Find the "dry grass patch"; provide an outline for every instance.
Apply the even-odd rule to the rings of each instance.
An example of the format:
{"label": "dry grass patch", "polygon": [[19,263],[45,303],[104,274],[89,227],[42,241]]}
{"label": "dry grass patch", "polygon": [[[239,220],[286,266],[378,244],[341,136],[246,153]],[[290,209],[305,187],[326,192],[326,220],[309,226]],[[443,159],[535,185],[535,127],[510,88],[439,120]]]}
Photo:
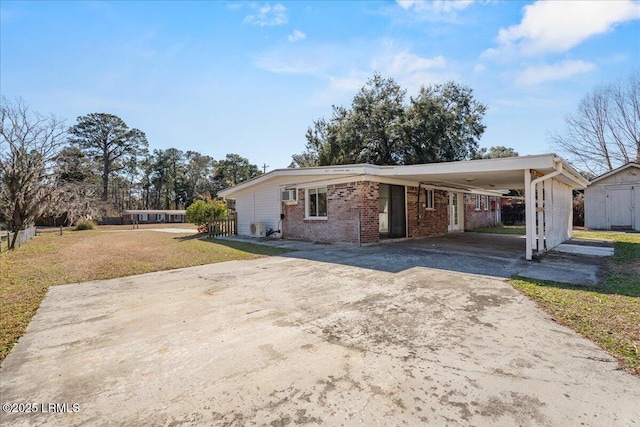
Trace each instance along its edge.
{"label": "dry grass patch", "polygon": [[512,281],[513,286],[534,299],[538,305],[554,317],[557,321],[570,327],[600,345],[618,359],[622,368],[640,377],[640,234],[634,233],[584,232],[575,232],[576,237],[615,240],[615,255],[606,264],[605,269],[606,279],[599,287],[578,286],[554,282],[533,280],[521,278]]}
{"label": "dry grass patch", "polygon": [[249,259],[286,252],[278,248],[235,242],[219,242],[214,239],[201,239],[189,234],[179,234],[142,230],[123,231],[123,226],[110,227],[84,231],[67,231],[62,235],[54,232],[41,234],[13,252],[0,254],[0,361],[4,359],[26,328],[35,313],[49,286],[112,278],[226,261]]}

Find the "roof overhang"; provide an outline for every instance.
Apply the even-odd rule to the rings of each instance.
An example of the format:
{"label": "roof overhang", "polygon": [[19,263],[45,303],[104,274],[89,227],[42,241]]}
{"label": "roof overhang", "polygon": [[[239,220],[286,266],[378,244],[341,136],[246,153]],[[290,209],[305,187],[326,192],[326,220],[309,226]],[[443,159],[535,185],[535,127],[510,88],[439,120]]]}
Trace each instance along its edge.
{"label": "roof overhang", "polygon": [[555,178],[576,189],[583,189],[590,183],[556,154],[552,154],[504,158],[399,166],[380,166],[363,164],[304,168],[278,169],[231,188],[222,191],[218,194],[225,198],[234,198],[236,194],[266,186],[282,185],[287,186],[297,185],[306,187],[315,183],[322,185],[332,182],[338,182],[368,180],[382,182],[392,181],[416,186],[420,185],[438,188],[458,189],[462,191],[484,193],[498,193],[513,189],[521,189],[525,188],[524,171],[529,169],[536,177],[562,170]]}

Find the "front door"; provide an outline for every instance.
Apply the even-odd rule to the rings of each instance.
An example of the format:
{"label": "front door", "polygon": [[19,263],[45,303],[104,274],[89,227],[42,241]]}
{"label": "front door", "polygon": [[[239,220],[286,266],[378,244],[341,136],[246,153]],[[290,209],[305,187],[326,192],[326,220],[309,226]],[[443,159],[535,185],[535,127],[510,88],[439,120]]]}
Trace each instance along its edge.
{"label": "front door", "polygon": [[397,238],[406,237],[405,188],[403,186],[384,184],[379,184],[379,228],[380,238]]}
{"label": "front door", "polygon": [[448,231],[450,232],[461,231],[461,212],[460,207],[462,199],[462,194],[460,193],[448,192]]}

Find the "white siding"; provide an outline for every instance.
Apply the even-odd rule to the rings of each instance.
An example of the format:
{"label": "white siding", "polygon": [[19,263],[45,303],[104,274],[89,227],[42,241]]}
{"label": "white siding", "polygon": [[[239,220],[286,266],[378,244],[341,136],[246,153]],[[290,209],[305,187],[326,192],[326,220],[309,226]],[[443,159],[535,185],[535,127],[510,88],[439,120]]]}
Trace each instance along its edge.
{"label": "white siding", "polygon": [[573,196],[571,187],[555,179],[545,181],[544,187],[545,231],[546,249],[550,250],[572,237],[573,206],[572,205]]}
{"label": "white siding", "polygon": [[265,222],[267,231],[270,229],[277,230],[279,225],[281,209],[280,196],[280,187],[267,187],[251,192],[244,192],[236,196],[236,207],[238,226],[238,234],[242,236],[250,236],[250,222]]}

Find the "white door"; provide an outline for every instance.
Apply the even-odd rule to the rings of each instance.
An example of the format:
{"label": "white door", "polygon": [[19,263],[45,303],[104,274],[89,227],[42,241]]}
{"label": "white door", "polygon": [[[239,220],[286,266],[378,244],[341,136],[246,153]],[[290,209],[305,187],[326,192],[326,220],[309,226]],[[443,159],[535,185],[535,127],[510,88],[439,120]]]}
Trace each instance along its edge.
{"label": "white door", "polygon": [[460,208],[462,197],[463,196],[459,193],[448,192],[448,216],[449,220],[448,225],[448,231],[450,232],[457,231],[461,230]]}
{"label": "white door", "polygon": [[629,229],[633,228],[633,191],[632,187],[611,187],[606,190],[607,196],[607,207],[608,225],[610,229]]}

